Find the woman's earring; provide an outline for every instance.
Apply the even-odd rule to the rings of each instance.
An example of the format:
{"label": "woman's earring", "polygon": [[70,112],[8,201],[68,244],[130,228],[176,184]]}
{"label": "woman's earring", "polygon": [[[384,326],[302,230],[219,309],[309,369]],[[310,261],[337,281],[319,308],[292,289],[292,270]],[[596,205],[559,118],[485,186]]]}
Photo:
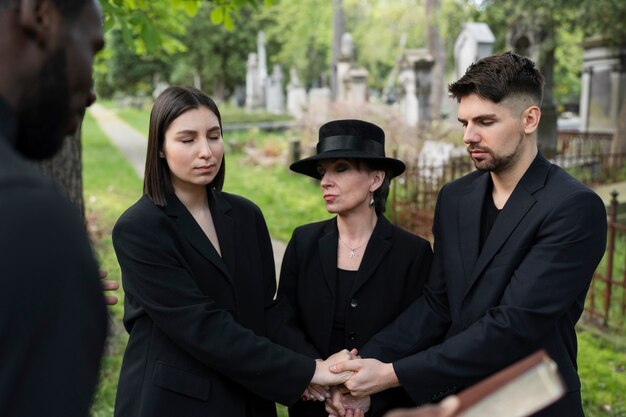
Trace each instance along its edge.
{"label": "woman's earring", "polygon": [[370,207],[374,206],[375,201],[374,200],[373,194],[372,194],[370,202]]}
{"label": "woman's earring", "polygon": [[165,156],[163,152],[161,151],[159,151],[159,157],[161,158],[165,158]]}

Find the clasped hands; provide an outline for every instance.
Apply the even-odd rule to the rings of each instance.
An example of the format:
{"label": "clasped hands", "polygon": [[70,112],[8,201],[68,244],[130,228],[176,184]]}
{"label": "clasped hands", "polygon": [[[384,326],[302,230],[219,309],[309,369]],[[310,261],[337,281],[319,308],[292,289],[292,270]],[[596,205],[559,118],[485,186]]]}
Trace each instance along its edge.
{"label": "clasped hands", "polygon": [[326,400],[326,410],[330,416],[353,417],[362,417],[370,406],[370,395],[395,386],[400,386],[392,365],[373,359],[361,359],[354,348],[352,351],[343,350],[331,356],[324,361],[317,361],[316,371],[311,383],[303,395],[303,399],[314,400]]}

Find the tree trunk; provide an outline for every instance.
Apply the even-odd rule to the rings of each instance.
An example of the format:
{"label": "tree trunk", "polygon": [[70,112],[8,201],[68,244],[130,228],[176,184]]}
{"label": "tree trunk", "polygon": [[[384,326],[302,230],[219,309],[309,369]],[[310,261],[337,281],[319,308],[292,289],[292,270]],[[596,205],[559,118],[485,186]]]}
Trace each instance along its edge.
{"label": "tree trunk", "polygon": [[545,53],[543,62],[541,66],[541,71],[545,79],[544,92],[544,98],[542,106],[542,113],[540,123],[538,129],[538,146],[545,156],[549,158],[553,157],[557,151],[557,120],[558,116],[553,97],[553,79],[555,60],[555,50],[551,49]]}
{"label": "tree trunk", "polygon": [[446,57],[445,54],[445,48],[443,44],[438,24],[439,20],[440,0],[426,0],[425,10],[426,20],[428,21],[427,40],[429,52],[434,60],[434,65],[431,71],[431,89],[430,93],[431,113],[431,118],[438,121],[441,117],[441,105],[444,92],[445,64]]}
{"label": "tree trunk", "polygon": [[333,32],[332,55],[332,59],[330,71],[331,100],[336,100],[338,92],[338,84],[339,82],[337,73],[337,69],[341,48],[341,39],[345,30],[343,6],[342,0],[333,0]]}
{"label": "tree trunk", "polygon": [[556,37],[554,29],[555,23],[549,19],[543,28],[542,45],[543,45],[539,65],[540,70],[545,80],[541,119],[538,128],[538,147],[546,157],[551,158],[557,153],[557,117],[558,119],[557,111],[553,96],[555,59]]}
{"label": "tree trunk", "polygon": [[67,195],[72,202],[76,205],[84,220],[84,206],[82,176],[82,158],[81,135],[81,129],[77,129],[77,132],[73,135],[66,137],[60,151],[52,158],[41,162],[40,165],[45,173],[54,179],[60,187]]}

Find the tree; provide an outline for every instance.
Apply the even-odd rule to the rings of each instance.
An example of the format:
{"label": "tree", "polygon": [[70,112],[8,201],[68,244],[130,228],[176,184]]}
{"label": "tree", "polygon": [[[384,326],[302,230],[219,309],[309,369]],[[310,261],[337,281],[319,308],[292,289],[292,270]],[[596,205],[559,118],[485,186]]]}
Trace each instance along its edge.
{"label": "tree", "polygon": [[[105,18],[105,31],[119,29],[128,45],[132,45],[139,53],[159,55],[163,53],[168,54],[185,47],[175,37],[185,26],[180,24],[181,19],[190,18],[196,13],[203,0],[102,0],[101,2]],[[64,147],[55,157],[42,163],[42,168],[57,181],[80,210],[84,213],[84,205],[82,191],[82,167],[80,131],[74,135],[66,137]],[[209,0],[214,6],[211,16],[212,22],[232,28],[232,17],[242,7],[246,5],[271,4],[271,0]]]}
{"label": "tree", "polygon": [[[580,78],[578,74],[581,68],[582,59],[582,50],[581,43],[584,36],[599,35],[614,45],[624,45],[626,41],[626,28],[623,23],[626,19],[626,3],[622,0],[582,0],[575,2],[563,0],[484,0],[478,13],[482,20],[487,21],[495,32],[501,35],[506,32],[513,16],[541,16],[544,29],[554,31],[554,39],[542,45],[543,51],[543,61],[539,62],[540,66],[554,63],[554,73],[559,74],[554,79],[554,86],[546,85],[545,94],[549,99],[553,96],[557,99],[568,97],[578,97],[580,93]],[[626,135],[617,128],[613,142],[623,142],[625,145],[615,145],[616,149],[626,148]],[[552,79],[552,71],[542,68],[542,72]],[[502,44],[497,44],[495,48],[503,50]],[[626,97],[624,97],[621,107],[626,106]],[[535,20],[529,20],[529,24],[536,24]],[[495,36],[501,41],[502,36]]]}
{"label": "tree", "polygon": [[439,119],[441,114],[441,107],[444,88],[445,66],[445,51],[439,27],[439,13],[441,8],[441,4],[440,0],[426,0],[425,14],[428,22],[427,37],[427,42],[429,51],[434,60],[434,65],[432,69],[431,90],[430,102],[433,110],[432,115],[432,119]]}
{"label": "tree", "polygon": [[[195,17],[190,21],[186,32],[179,40],[187,46],[187,51],[172,56],[173,67],[172,82],[180,84],[193,84],[206,90],[218,100],[222,100],[239,85],[243,84],[245,80],[247,59],[248,54],[256,50],[257,33],[268,23],[268,19],[263,17],[255,17],[257,9],[250,7],[243,7],[232,20],[238,30],[230,32],[225,27],[212,25],[209,17],[212,12],[210,5],[204,4],[199,10]],[[273,44],[268,44],[268,50],[274,48]]]}

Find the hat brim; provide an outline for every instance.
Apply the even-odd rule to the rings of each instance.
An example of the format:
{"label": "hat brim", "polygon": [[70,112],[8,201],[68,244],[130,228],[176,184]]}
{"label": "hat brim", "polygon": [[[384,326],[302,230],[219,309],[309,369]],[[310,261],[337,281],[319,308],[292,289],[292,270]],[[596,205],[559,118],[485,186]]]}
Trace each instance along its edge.
{"label": "hat brim", "polygon": [[328,151],[305,158],[295,162],[290,165],[290,169],[295,172],[309,176],[317,179],[321,179],[317,166],[319,161],[331,159],[360,159],[364,160],[375,161],[387,170],[391,171],[391,178],[395,177],[401,174],[405,171],[406,167],[404,163],[397,159],[386,157],[372,155],[372,154],[359,151],[339,150],[334,151]]}

